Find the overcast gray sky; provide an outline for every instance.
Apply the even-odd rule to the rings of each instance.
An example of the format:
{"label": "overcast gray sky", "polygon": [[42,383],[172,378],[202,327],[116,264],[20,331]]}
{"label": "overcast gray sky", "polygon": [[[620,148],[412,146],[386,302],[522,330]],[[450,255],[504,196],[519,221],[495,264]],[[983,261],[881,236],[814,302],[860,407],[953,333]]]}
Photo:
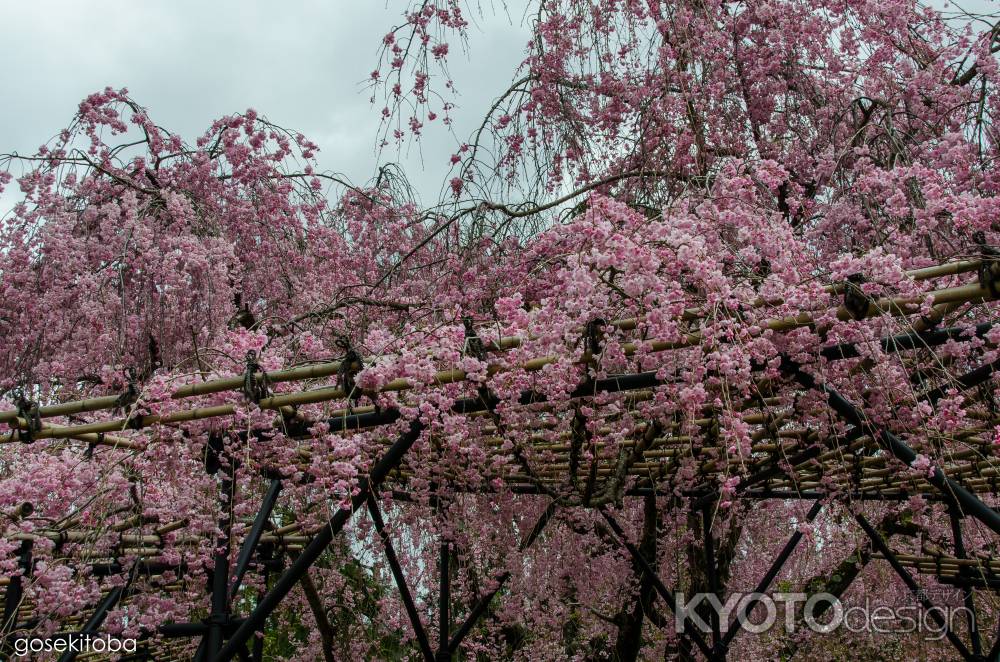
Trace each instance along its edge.
{"label": "overcast gray sky", "polygon": [[[31,153],[69,122],[81,98],[106,86],[127,87],[157,122],[192,141],[218,116],[252,107],[286,128],[300,131],[320,145],[320,167],[346,174],[353,182],[364,183],[375,171],[379,106],[372,108],[363,83],[376,65],[378,45],[389,28],[400,23],[407,0],[144,0],[0,0],[0,40],[5,54],[0,77],[4,94],[0,103],[0,152]],[[486,15],[471,15],[470,52],[465,56],[452,44],[452,73],[459,91],[455,133],[466,138],[497,94],[507,88],[522,57],[529,35],[522,13],[525,2],[513,1],[510,17],[502,11],[504,0],[482,0]],[[444,180],[455,142],[436,121],[427,127],[420,148],[399,155],[392,147],[381,159],[400,161],[426,204],[434,201]],[[990,0],[962,0],[964,8],[994,12],[999,4]],[[15,191],[9,190],[0,201],[0,215],[10,207]],[[932,0],[937,7],[948,7],[948,0]]]}
{"label": "overcast gray sky", "polygon": [[[245,0],[177,0],[137,1],[0,0],[0,38],[5,56],[0,79],[4,92],[0,106],[0,152],[32,153],[70,121],[81,98],[106,86],[126,87],[157,123],[192,141],[217,117],[252,107],[280,125],[303,133],[320,145],[319,164],[363,184],[375,172],[379,106],[371,107],[364,82],[375,67],[382,35],[401,22],[406,0],[307,0],[276,2]],[[452,45],[451,70],[459,93],[455,132],[464,139],[497,95],[509,85],[530,36],[519,13],[506,14],[487,11],[485,16],[473,15],[468,56]],[[401,161],[425,202],[433,202],[441,187],[455,142],[436,121],[427,127],[421,146],[399,155],[394,147],[382,153],[381,160]],[[0,205],[9,209],[11,190]]]}

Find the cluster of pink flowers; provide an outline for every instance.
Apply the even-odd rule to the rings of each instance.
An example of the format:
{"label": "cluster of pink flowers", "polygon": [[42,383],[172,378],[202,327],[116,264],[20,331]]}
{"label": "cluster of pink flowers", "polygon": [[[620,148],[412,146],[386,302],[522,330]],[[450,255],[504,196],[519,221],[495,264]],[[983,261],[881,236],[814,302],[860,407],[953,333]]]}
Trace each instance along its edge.
{"label": "cluster of pink flowers", "polygon": [[[909,467],[881,454],[891,479],[922,481],[950,460],[948,442],[981,424],[983,400],[996,396],[990,380],[974,398],[952,376],[996,360],[1000,332],[957,338],[929,353],[921,368],[878,343],[934,316],[935,290],[967,284],[976,274],[917,279],[912,270],[978,255],[1000,241],[996,228],[996,61],[991,33],[967,34],[911,0],[771,0],[740,5],[715,0],[669,3],[559,0],[542,3],[519,83],[496,104],[482,131],[454,151],[445,202],[421,211],[385,176],[370,186],[336,188],[315,162],[316,144],[251,110],[216,120],[192,145],[157,125],[125,90],[105,90],[82,101],[77,117],[16,180],[25,199],[0,226],[0,409],[13,409],[18,391],[43,402],[128,394],[121,408],[50,421],[69,426],[121,416],[231,407],[233,414],[114,432],[136,449],[67,440],[0,445],[0,575],[16,576],[20,538],[68,528],[92,533],[59,546],[42,534],[27,589],[44,632],[89,607],[125,574],[95,577],[80,559],[116,559],[124,566],[149,552],[127,544],[115,526],[141,515],[125,532],[145,536],[174,521],[185,525],[156,538],[157,558],[188,569],[156,580],[111,614],[106,628],[138,635],[168,620],[190,620],[208,605],[202,579],[220,536],[219,478],[204,469],[213,440],[222,439],[222,470],[233,469],[234,543],[245,535],[271,474],[286,479],[275,523],[312,531],[349,502],[372,463],[417,418],[426,429],[392,479],[409,500],[381,496],[388,526],[421,611],[432,613],[438,535],[454,542],[459,562],[452,592],[468,605],[510,573],[494,617],[468,638],[468,650],[499,659],[588,659],[620,644],[642,583],[626,553],[613,544],[591,505],[616,508],[631,540],[669,530],[652,545],[665,584],[690,582],[701,519],[676,506],[701,489],[714,491],[713,534],[728,550],[730,586],[755,584],[793,523],[807,537],[780,578],[795,585],[831,574],[861,542],[849,514],[904,518],[932,542],[950,537],[941,505],[916,496],[899,504],[853,502],[839,473],[814,478],[830,496],[822,517],[810,525],[798,503],[775,501],[755,509],[742,496],[770,445],[784,476],[790,454],[815,444],[835,445],[849,430],[818,393],[779,388],[784,357],[859,406],[868,422],[894,432],[919,453]],[[469,27],[460,0],[421,1],[383,41],[385,61],[370,79],[386,95],[386,132],[417,135],[452,106],[434,91],[442,67]],[[389,637],[413,645],[395,590],[369,598],[353,571],[385,589],[390,577],[370,521],[360,516],[310,575],[325,604],[379,615],[377,624],[343,618],[343,656],[368,657]],[[267,384],[273,394],[353,383],[351,396],[274,411],[237,389],[180,399],[171,394],[216,378],[337,360],[351,349],[364,359],[354,376]],[[872,316],[844,314],[842,284],[856,275],[862,300],[905,297],[913,309]],[[636,373],[654,373],[656,388],[575,398],[581,386]],[[519,547],[552,495],[516,494],[512,482],[554,492],[562,508],[534,548]],[[391,410],[401,417],[387,426],[342,433],[336,417]],[[648,465],[628,459],[649,429],[676,443]],[[311,606],[297,589],[273,617],[292,632]],[[646,631],[636,651],[659,660],[678,643],[667,631]],[[989,305],[951,308],[949,320],[964,328],[989,319]],[[647,481],[661,489],[654,509],[623,494]],[[453,406],[488,394],[496,401],[486,415],[467,416]],[[852,342],[858,357],[829,362],[821,349]],[[995,554],[994,541],[970,531],[969,553]],[[297,659],[315,659],[322,640],[313,632]],[[898,591],[884,576],[874,576],[867,590]],[[25,501],[36,507],[28,519],[5,515]],[[762,653],[763,642],[741,637],[744,654]],[[751,417],[763,401],[783,416]],[[1000,439],[992,420],[984,428],[989,449]],[[923,398],[931,384],[945,384],[939,398]],[[261,575],[250,573],[247,591],[262,589]],[[588,488],[587,467],[605,470]],[[511,199],[481,199],[514,188]]]}

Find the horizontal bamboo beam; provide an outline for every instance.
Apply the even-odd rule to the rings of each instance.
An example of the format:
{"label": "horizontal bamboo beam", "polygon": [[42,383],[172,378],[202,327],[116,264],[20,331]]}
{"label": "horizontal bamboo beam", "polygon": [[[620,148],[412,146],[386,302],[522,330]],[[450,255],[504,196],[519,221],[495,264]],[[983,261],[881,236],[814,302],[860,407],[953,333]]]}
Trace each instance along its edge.
{"label": "horizontal bamboo beam", "polygon": [[[992,292],[976,283],[913,295],[881,298],[871,303],[864,317],[874,317],[886,314],[894,316],[915,314],[926,296],[932,296],[935,304],[986,301],[993,300]],[[263,399],[258,404],[263,409],[276,409],[286,406],[309,404],[345,398],[347,394],[337,386],[282,394]],[[116,408],[121,404],[118,396],[105,396],[70,402],[41,406],[38,413],[43,418],[78,414]],[[314,379],[339,374],[340,362],[336,361],[267,372],[267,379],[273,383]],[[243,374],[181,386],[170,395],[174,399],[241,389],[244,383]],[[796,316],[766,320],[759,325],[765,330],[785,331],[813,324],[815,320],[811,313],[801,313]],[[654,341],[641,343],[647,351],[658,352],[693,346],[701,342],[700,332],[686,334],[680,341]],[[434,384],[441,385],[464,381],[467,376],[463,370],[442,370],[435,375]],[[537,371],[558,360],[554,355],[527,360],[518,367],[528,371]],[[27,427],[27,422],[19,419],[16,410],[0,411],[0,423],[14,423],[16,427]],[[407,390],[414,386],[408,379],[397,379],[384,386],[381,391],[392,392]],[[836,318],[844,321],[853,319],[852,315],[843,305],[835,311]],[[628,342],[623,344],[623,350],[628,356],[638,351],[640,343]],[[493,374],[502,369],[498,364],[491,364],[488,369]],[[113,427],[90,432],[108,432],[120,429]],[[231,415],[233,410],[230,404],[229,409],[217,415]],[[214,408],[202,408],[190,411],[201,411]]]}

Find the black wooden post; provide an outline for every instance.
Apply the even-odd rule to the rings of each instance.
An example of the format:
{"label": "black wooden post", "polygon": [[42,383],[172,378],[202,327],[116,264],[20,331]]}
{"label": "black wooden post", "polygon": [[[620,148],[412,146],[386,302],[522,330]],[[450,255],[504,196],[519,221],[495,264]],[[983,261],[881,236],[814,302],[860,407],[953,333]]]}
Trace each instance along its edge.
{"label": "black wooden post", "polygon": [[[714,542],[711,531],[713,509],[714,503],[709,503],[702,508],[702,521],[706,572],[709,585],[709,589],[714,596],[721,601],[719,584],[716,565]],[[720,617],[718,611],[713,607],[709,613],[713,635],[714,648],[717,657],[725,659],[725,652],[721,645],[722,641],[720,627]]]}
{"label": "black wooden post", "polygon": [[261,629],[268,617],[329,545],[333,538],[347,523],[356,511],[365,504],[370,491],[379,485],[391,470],[395,468],[412,445],[417,441],[424,429],[424,424],[415,419],[408,429],[386,452],[372,469],[368,477],[359,480],[359,490],[352,498],[350,509],[340,509],[313,538],[291,565],[277,580],[271,590],[266,593],[255,608],[214,659],[218,662],[226,662],[236,656],[257,630]]}
{"label": "black wooden post", "polygon": [[[232,618],[232,601],[238,592],[282,487],[280,480],[272,480],[252,527],[240,550],[231,585],[229,581],[229,570],[230,536],[232,528],[232,491],[234,487],[235,464],[230,464],[223,474],[220,490],[220,501],[222,508],[219,527],[226,533],[217,543],[222,551],[216,551],[210,584],[211,594],[211,611],[208,619],[201,623],[177,623],[161,625],[158,631],[167,638],[202,636],[202,640],[194,658],[198,662],[204,662],[221,649],[223,642],[244,620]],[[217,473],[220,466],[221,443],[217,440],[210,443],[206,467],[210,474]],[[259,638],[254,641],[253,655],[262,656],[262,642]],[[264,581],[266,587],[270,562],[266,558],[263,563]],[[243,659],[248,659],[252,656],[245,646],[236,652]]]}
{"label": "black wooden post", "polygon": [[[803,533],[797,530],[792,535],[765,575],[757,585],[754,592],[761,595],[769,588],[771,583],[784,566],[803,536]],[[737,617],[727,631],[722,641],[722,648],[727,650],[733,638],[741,631],[744,622]],[[822,509],[822,500],[817,500],[804,518],[807,523],[812,522]],[[744,612],[748,619],[759,600],[753,599],[747,605]]]}
{"label": "black wooden post", "polygon": [[[969,634],[972,645],[973,652],[977,657],[981,657],[983,652],[974,596],[974,590],[972,586],[962,586],[964,605],[967,611]],[[963,559],[967,557],[961,530],[961,515],[957,504],[951,502],[948,506],[956,558]]]}
{"label": "black wooden post", "polygon": [[[786,361],[782,368],[791,372],[793,376],[803,387],[819,391],[825,394],[831,407],[846,421],[857,427],[865,430],[895,457],[909,466],[918,456],[906,443],[891,432],[874,425],[865,417],[864,413],[833,389],[825,385],[818,384],[812,376],[802,371],[796,362]],[[995,533],[1000,534],[1000,513],[983,503],[976,495],[945,475],[939,468],[935,467],[927,480],[948,498],[953,497],[959,504],[964,512],[978,519]],[[993,363],[974,372],[976,377],[959,378],[963,386],[976,385],[975,379],[985,379],[980,372],[992,374]]]}
{"label": "black wooden post", "polygon": [[[615,534],[617,538],[652,581],[655,589],[671,611],[676,611],[675,595],[666,587],[635,545],[628,539],[623,529],[613,517],[604,508],[599,508],[599,511]],[[711,660],[718,659],[715,653],[698,631],[692,628],[685,621],[684,628],[684,633],[693,641],[707,658]]]}
{"label": "black wooden post", "polygon": [[209,626],[204,641],[204,654],[209,660],[214,658],[222,648],[230,615],[229,604],[229,556],[231,548],[231,532],[233,520],[233,496],[235,468],[234,460],[228,457],[228,464],[224,467],[220,487],[220,502],[221,506],[220,527],[222,534],[218,541],[214,561],[211,586],[211,610],[207,625]]}
{"label": "black wooden post", "polygon": [[899,577],[937,623],[943,630],[946,636],[959,652],[964,659],[975,662],[976,658],[968,649],[958,636],[949,628],[947,623],[941,615],[939,609],[927,598],[911,575],[902,565],[882,537],[861,514],[856,514],[855,518],[871,541],[876,549],[883,554]]}
{"label": "black wooden post", "polygon": [[20,574],[11,578],[5,594],[3,620],[0,624],[0,634],[4,635],[0,644],[0,652],[8,653],[13,639],[13,635],[17,628],[17,616],[20,605],[23,598],[25,577],[30,578],[31,574],[33,541],[29,539],[21,542],[19,553],[19,566],[21,570]]}
{"label": "black wooden post", "polygon": [[[281,563],[281,556],[274,553],[275,548],[273,544],[268,543],[260,552],[263,569],[263,581],[258,600],[266,593],[269,576],[274,563]],[[263,662],[264,640],[263,636],[258,637],[256,635],[253,640],[251,662]]]}
{"label": "black wooden post", "polygon": [[234,599],[240,587],[244,576],[277,500],[282,484],[280,480],[273,479],[261,505],[251,529],[241,548],[237,561],[232,584],[229,588],[229,599]]}
{"label": "black wooden post", "polygon": [[424,627],[414,603],[401,567],[391,541],[385,528],[383,519],[375,495],[371,493],[368,496],[368,508],[377,532],[381,539],[385,550],[385,554],[405,608],[409,618],[422,653],[426,662],[434,662],[435,657],[431,647]]}
{"label": "black wooden post", "polygon": [[439,641],[438,648],[435,658],[436,662],[447,662],[452,658],[449,649],[450,627],[450,562],[451,548],[450,544],[445,538],[440,542],[439,579]]}
{"label": "black wooden post", "polygon": [[[81,635],[94,634],[97,632],[105,619],[108,611],[114,608],[126,592],[127,585],[113,588],[96,607],[94,613],[86,623],[80,632]],[[58,659],[58,662],[73,662],[78,655],[77,651],[66,650]]]}

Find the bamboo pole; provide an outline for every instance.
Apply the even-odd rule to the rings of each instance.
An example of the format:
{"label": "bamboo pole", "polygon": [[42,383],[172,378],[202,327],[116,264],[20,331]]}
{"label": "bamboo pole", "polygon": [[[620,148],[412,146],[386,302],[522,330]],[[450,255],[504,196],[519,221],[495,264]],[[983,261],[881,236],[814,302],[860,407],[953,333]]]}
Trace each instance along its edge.
{"label": "bamboo pole", "polygon": [[[916,295],[885,297],[871,303],[864,317],[873,317],[885,314],[896,316],[914,313],[927,295],[933,296],[935,304],[963,303],[992,300],[992,294],[977,283],[943,289]],[[71,415],[115,408],[120,406],[119,396],[105,396],[39,407],[39,415],[43,418]],[[284,394],[262,400],[262,408],[273,409],[283,406],[316,403],[347,397],[341,388],[327,387],[319,389]],[[314,379],[338,374],[341,363],[336,361],[267,372],[267,379],[273,383]],[[170,395],[173,400],[240,389],[244,383],[243,374],[181,386]],[[760,325],[764,329],[781,332],[813,324],[813,314],[804,312],[795,316],[766,320]],[[643,344],[647,351],[657,352],[693,346],[701,342],[702,334],[695,332],[684,335],[680,341],[655,341]],[[963,273],[970,264],[957,263],[921,270],[925,277],[936,277],[925,274],[949,275],[953,273]],[[433,383],[440,385],[464,381],[467,375],[462,370],[443,370],[436,375]],[[528,371],[537,371],[559,359],[555,355],[528,360],[518,367]],[[0,423],[14,423],[19,427],[25,427],[28,422],[18,419],[16,410],[0,411]],[[382,388],[386,391],[400,391],[414,387],[407,379],[396,379]],[[841,304],[835,311],[836,318],[843,321],[852,319],[851,313]],[[512,348],[522,345],[519,338],[501,339],[500,347]],[[633,355],[640,347],[639,343],[629,342],[622,345],[626,355]],[[616,323],[621,329],[635,328],[635,320],[622,320]],[[491,364],[488,369],[491,375],[502,369],[498,364]]]}
{"label": "bamboo pole", "polygon": [[[67,438],[78,440],[97,446],[135,450],[142,447],[134,441],[121,437],[102,434],[91,433],[71,434]],[[15,433],[4,435],[0,435],[0,444],[16,443],[22,441],[20,435]],[[42,423],[42,430],[51,429],[57,427],[46,423]],[[16,419],[21,429],[26,427],[22,419]],[[39,438],[39,433],[35,432],[34,438]]]}
{"label": "bamboo pole", "polygon": [[[219,405],[175,412],[164,415],[152,415],[66,427],[48,427],[36,432],[34,438],[65,438],[85,434],[121,431],[129,427],[143,428],[158,424],[176,423],[235,414],[236,405]],[[347,394],[337,386],[282,394],[262,399],[257,405],[262,409],[278,409],[291,405],[310,404],[344,398]],[[975,283],[932,292],[935,302],[967,302],[992,300],[992,293]],[[926,294],[883,299],[870,305],[866,315],[902,315],[916,312],[910,308],[919,306]],[[813,323],[813,318],[805,312],[797,316],[764,323],[763,328],[782,331]],[[652,351],[663,351],[680,348],[701,340],[699,334],[690,334],[681,343],[655,341],[645,345]],[[434,384],[441,385],[464,381],[467,376],[463,370],[443,370],[435,375]],[[521,364],[519,368],[530,371],[538,370],[556,361],[558,357],[550,356],[533,359]],[[396,392],[415,388],[409,380],[401,378],[387,383],[380,392]],[[851,319],[850,313],[842,306],[835,312],[838,319]],[[13,420],[22,425],[28,424],[15,416],[17,412],[2,412],[0,416],[0,423],[6,414],[13,414]],[[625,343],[625,353],[637,351],[636,343]],[[0,438],[0,443],[9,443],[17,433],[12,433]],[[494,372],[502,369],[494,364],[489,369]],[[196,386],[205,386],[213,382],[206,382]],[[311,366],[306,369],[319,368]]]}

